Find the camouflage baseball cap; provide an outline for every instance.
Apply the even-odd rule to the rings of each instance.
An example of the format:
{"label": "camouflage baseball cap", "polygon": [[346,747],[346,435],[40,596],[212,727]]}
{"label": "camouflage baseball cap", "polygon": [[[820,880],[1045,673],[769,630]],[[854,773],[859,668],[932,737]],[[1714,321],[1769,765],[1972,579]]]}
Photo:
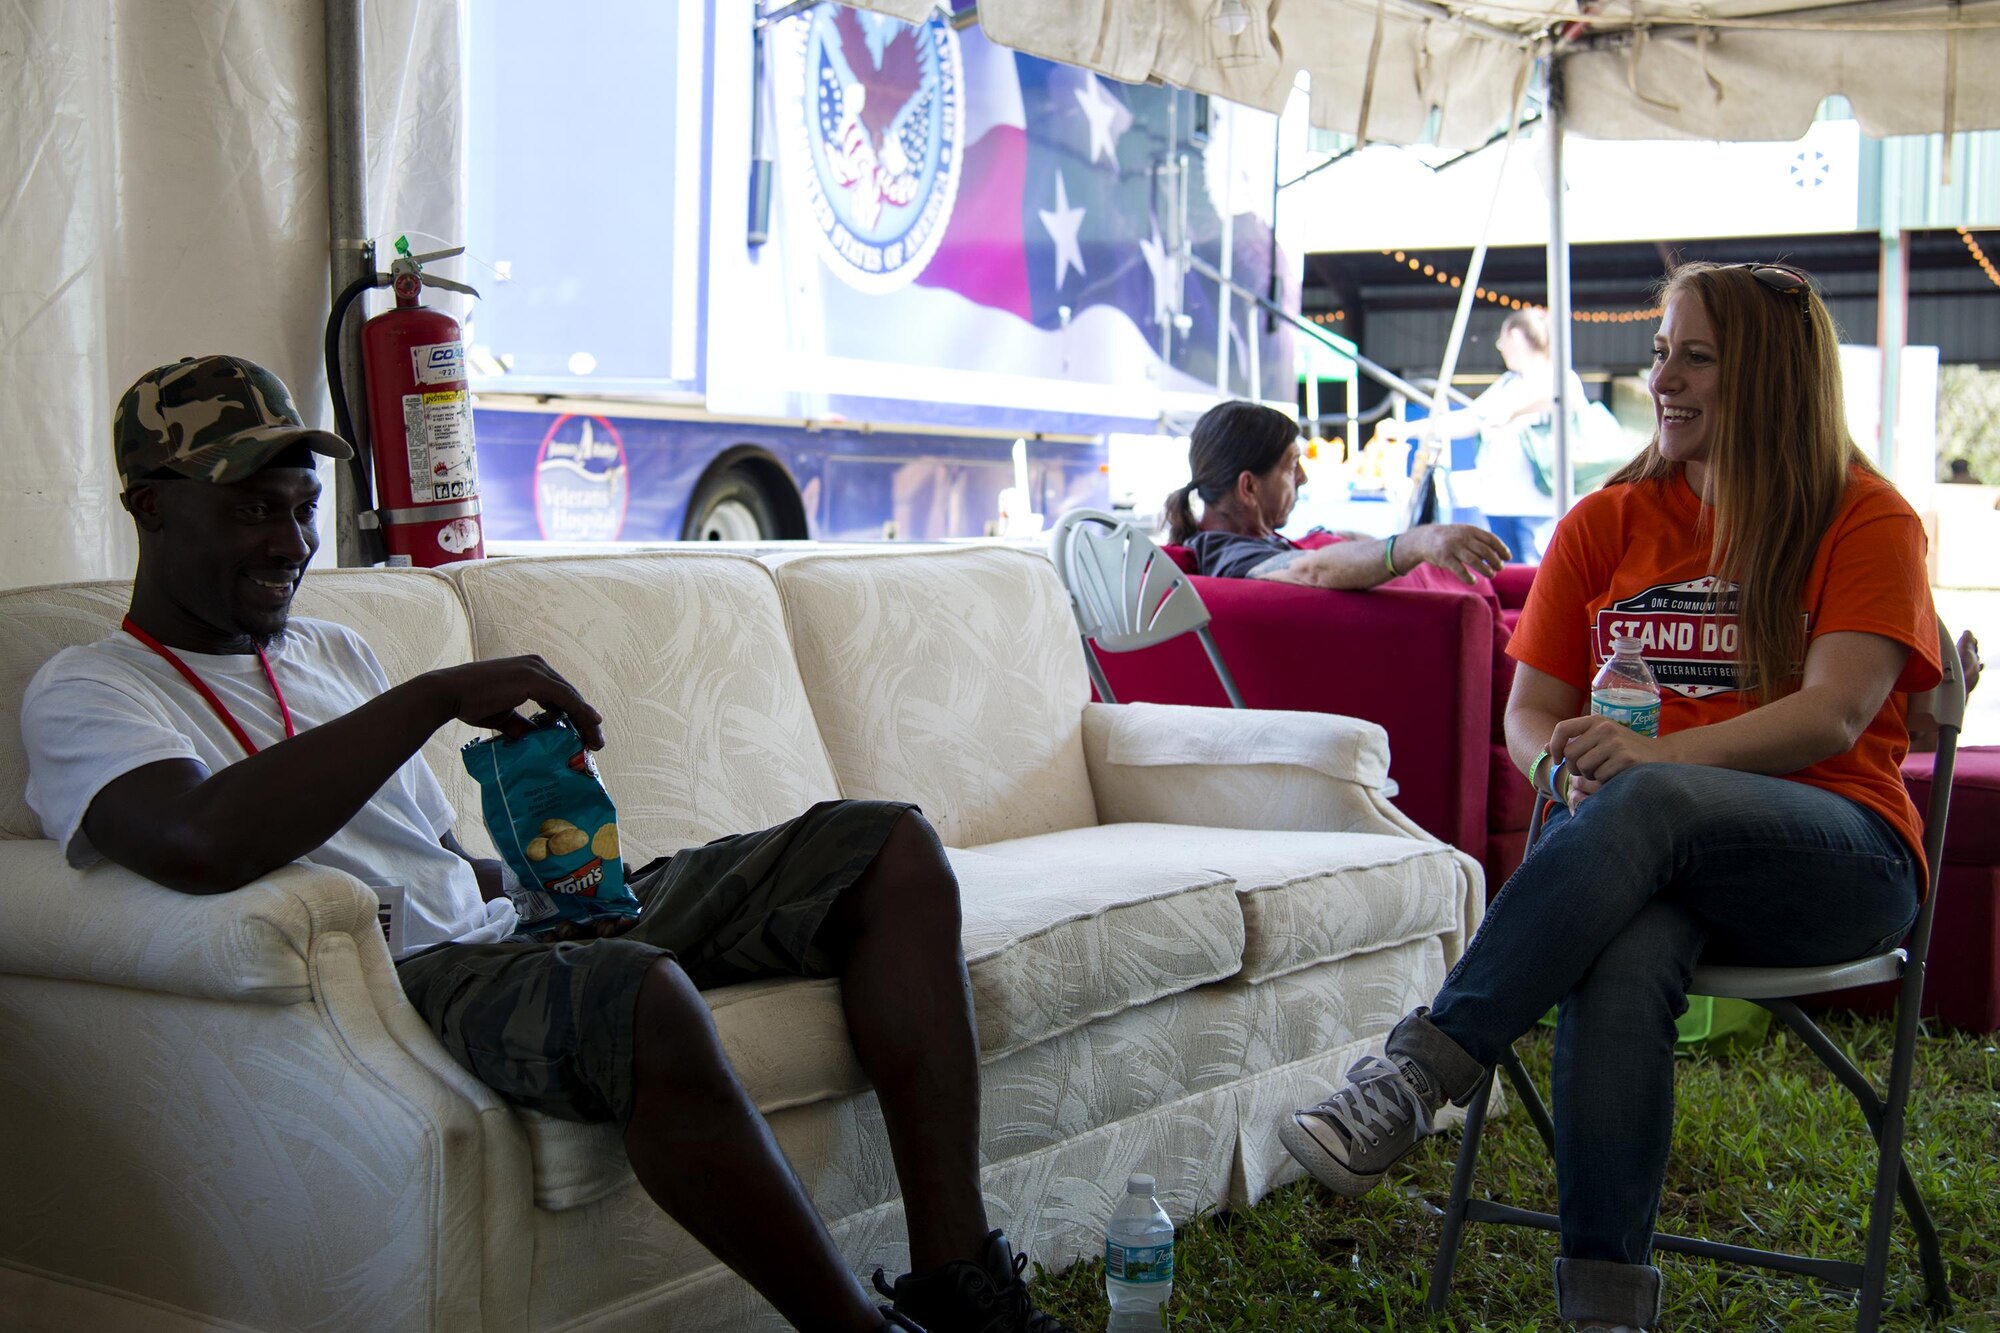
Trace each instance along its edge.
{"label": "camouflage baseball cap", "polygon": [[274,373],[244,358],[212,354],[159,367],[140,377],[121,397],[113,421],[114,457],[122,485],[127,487],[160,469],[215,483],[241,482],[287,448],[302,443],[321,455],[342,459],[353,456],[350,445],[334,433],[305,427],[286,386]]}

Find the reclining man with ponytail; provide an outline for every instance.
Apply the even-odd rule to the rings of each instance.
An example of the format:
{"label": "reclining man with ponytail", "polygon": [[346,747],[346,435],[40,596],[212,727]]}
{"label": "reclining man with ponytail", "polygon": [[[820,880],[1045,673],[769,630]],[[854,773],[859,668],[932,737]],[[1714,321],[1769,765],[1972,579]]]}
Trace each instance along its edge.
{"label": "reclining man with ponytail", "polygon": [[[1297,423],[1274,409],[1246,401],[1230,401],[1211,408],[1195,423],[1190,442],[1191,483],[1169,494],[1166,507],[1170,542],[1187,548],[1195,558],[1199,575],[1214,577],[1266,579],[1332,589],[1363,590],[1430,566],[1469,586],[1496,572],[1511,557],[1507,546],[1485,529],[1457,524],[1423,525],[1382,540],[1355,534],[1333,534],[1330,541],[1308,548],[1277,533],[1291,513],[1299,486],[1304,480]],[[1190,503],[1197,494],[1204,509],[1198,520]]]}

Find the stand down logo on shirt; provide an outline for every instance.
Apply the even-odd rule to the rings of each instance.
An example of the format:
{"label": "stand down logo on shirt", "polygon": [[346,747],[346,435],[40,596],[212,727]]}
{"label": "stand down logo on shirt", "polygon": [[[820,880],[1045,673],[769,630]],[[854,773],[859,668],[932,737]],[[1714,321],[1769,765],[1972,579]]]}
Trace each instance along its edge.
{"label": "stand down logo on shirt", "polygon": [[962,124],[962,64],[957,35],[942,14],[914,26],[843,4],[824,4],[800,22],[800,113],[792,127],[793,175],[801,185],[818,246],[830,269],[850,286],[875,295],[899,289],[923,271],[941,241],[955,201],[960,176]]}
{"label": "stand down logo on shirt", "polygon": [[1593,649],[1600,664],[1613,656],[1612,640],[1628,636],[1640,640],[1641,652],[1661,688],[1695,699],[1738,690],[1736,657],[1739,645],[1739,588],[1733,583],[1719,587],[1717,578],[1710,576],[1688,582],[1655,585],[1600,609],[1595,620]]}

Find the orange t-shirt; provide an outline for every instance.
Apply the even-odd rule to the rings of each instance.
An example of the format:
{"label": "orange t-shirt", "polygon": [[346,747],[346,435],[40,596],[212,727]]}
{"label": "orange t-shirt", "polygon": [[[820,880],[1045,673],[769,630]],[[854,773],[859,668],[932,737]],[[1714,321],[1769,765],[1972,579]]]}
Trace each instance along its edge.
{"label": "orange t-shirt", "polygon": [[[1515,659],[1587,693],[1617,634],[1637,636],[1661,690],[1660,735],[1739,717],[1755,704],[1736,687],[1734,586],[1719,598],[1718,614],[1711,614],[1710,538],[1699,497],[1680,475],[1665,482],[1612,485],[1584,498],[1560,523],[1507,650]],[[1930,689],[1940,681],[1937,634],[1925,569],[1925,539],[1918,516],[1887,481],[1856,466],[1839,509],[1821,542],[1801,592],[1809,642],[1825,632],[1862,631],[1892,639],[1912,650],[1893,692],[1852,749],[1784,776],[1840,794],[1884,816],[1923,862],[1921,821],[1901,779],[1900,764],[1908,749],[1906,694]]]}

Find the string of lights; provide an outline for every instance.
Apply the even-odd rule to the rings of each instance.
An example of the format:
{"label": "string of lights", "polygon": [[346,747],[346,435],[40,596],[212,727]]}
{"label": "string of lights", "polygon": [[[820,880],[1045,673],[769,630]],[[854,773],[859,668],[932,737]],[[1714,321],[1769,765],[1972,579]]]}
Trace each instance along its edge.
{"label": "string of lights", "polygon": [[[1659,306],[1641,309],[1621,310],[1572,310],[1571,318],[1574,323],[1616,324],[1655,321],[1664,313]],[[1384,250],[1380,252],[1409,269],[1452,289],[1462,289],[1463,277],[1424,261],[1422,257],[1400,250]],[[1546,310],[1543,306],[1482,286],[1474,286],[1475,298],[1509,310]]]}
{"label": "string of lights", "polygon": [[1966,227],[1960,226],[1956,230],[1973,258],[1985,275],[1996,287],[2000,287],[2000,272],[1971,233]]}

